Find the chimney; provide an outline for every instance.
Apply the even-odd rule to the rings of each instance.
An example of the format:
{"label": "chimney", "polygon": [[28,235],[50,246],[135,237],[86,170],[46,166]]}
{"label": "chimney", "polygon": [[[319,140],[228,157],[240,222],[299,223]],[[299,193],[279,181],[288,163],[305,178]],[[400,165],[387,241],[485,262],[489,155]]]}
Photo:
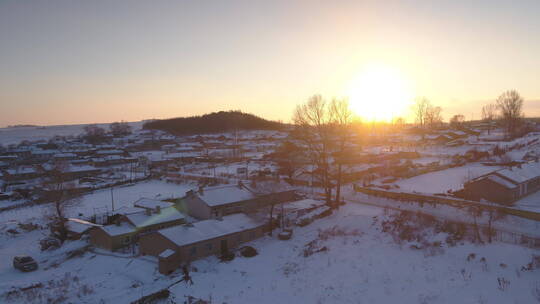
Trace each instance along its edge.
{"label": "chimney", "polygon": [[151,214],[151,209],[145,209],[145,212],[147,216],[150,216]]}
{"label": "chimney", "polygon": [[161,208],[158,204],[158,206],[156,206],[155,211],[156,214],[160,214],[161,212]]}

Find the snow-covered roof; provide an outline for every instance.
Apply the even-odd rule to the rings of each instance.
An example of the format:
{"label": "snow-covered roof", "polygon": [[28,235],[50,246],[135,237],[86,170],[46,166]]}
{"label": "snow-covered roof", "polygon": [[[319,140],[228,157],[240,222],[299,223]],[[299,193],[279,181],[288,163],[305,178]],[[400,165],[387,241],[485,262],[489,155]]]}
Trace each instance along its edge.
{"label": "snow-covered roof", "polygon": [[99,155],[116,154],[122,154],[125,152],[121,150],[100,150],[95,153]]}
{"label": "snow-covered roof", "polygon": [[126,222],[122,222],[118,225],[114,224],[101,227],[98,228],[101,229],[109,235],[112,236],[116,236],[131,233],[135,231],[135,227],[132,225]]}
{"label": "snow-covered roof", "polygon": [[239,232],[259,227],[262,225],[244,214],[235,214],[233,215],[225,216],[220,220],[213,219],[196,222],[191,225],[193,226],[182,226],[167,228],[157,232],[173,242],[178,246],[183,246]]}
{"label": "snow-covered roof", "polygon": [[100,226],[86,221],[75,219],[70,219],[65,223],[67,230],[77,233],[82,233],[91,228],[91,227]]}
{"label": "snow-covered roof", "polygon": [[516,183],[522,183],[526,181],[540,176],[540,163],[534,162],[530,163],[523,164],[519,167],[514,167],[507,169],[503,169],[494,173],[503,177],[513,181]]}
{"label": "snow-covered roof", "polygon": [[73,153],[57,153],[53,155],[56,158],[75,157],[77,156],[77,155]]}
{"label": "snow-covered roof", "polygon": [[517,185],[508,180],[505,179],[499,176],[491,174],[487,176],[488,179],[509,189],[513,189],[513,188],[517,187]]}
{"label": "snow-covered roof", "polygon": [[145,198],[141,198],[134,202],[134,207],[137,207],[150,209],[154,209],[158,206],[163,209],[164,208],[171,207],[171,203],[155,199]]}
{"label": "snow-covered roof", "polygon": [[32,150],[31,153],[33,155],[50,155],[58,153],[58,151],[56,150]]}
{"label": "snow-covered roof", "polygon": [[11,175],[22,174],[34,173],[38,171],[32,167],[19,167],[16,169],[9,169],[5,171]]}
{"label": "snow-covered roof", "polygon": [[302,200],[296,201],[285,204],[285,208],[289,209],[290,210],[296,210],[307,209],[320,206],[324,204],[324,202],[316,200],[310,199],[304,199]]}
{"label": "snow-covered roof", "polygon": [[93,166],[87,165],[75,165],[73,166],[69,166],[69,168],[65,171],[68,172],[79,172],[88,171],[99,170],[99,169]]}
{"label": "snow-covered roof", "polygon": [[202,155],[198,152],[179,152],[175,153],[165,154],[163,157],[166,159],[172,159],[190,157],[196,157]]}
{"label": "snow-covered roof", "polygon": [[126,215],[130,214],[139,213],[143,211],[140,208],[125,206],[122,207],[117,209],[113,211],[113,213],[122,215]]}
{"label": "snow-covered roof", "polygon": [[162,258],[167,258],[174,254],[176,252],[170,249],[167,249],[165,250],[159,254],[159,257]]}
{"label": "snow-covered roof", "polygon": [[219,206],[241,201],[248,200],[255,198],[255,195],[250,191],[243,187],[234,185],[230,186],[224,186],[216,187],[204,188],[202,192],[195,192],[197,196],[207,203],[210,206]]}
{"label": "snow-covered roof", "polygon": [[138,228],[146,227],[152,225],[174,221],[179,220],[185,219],[185,216],[174,207],[170,207],[161,210],[160,213],[152,213],[150,216],[146,214],[146,212],[137,213],[126,215],[126,218],[134,225]]}

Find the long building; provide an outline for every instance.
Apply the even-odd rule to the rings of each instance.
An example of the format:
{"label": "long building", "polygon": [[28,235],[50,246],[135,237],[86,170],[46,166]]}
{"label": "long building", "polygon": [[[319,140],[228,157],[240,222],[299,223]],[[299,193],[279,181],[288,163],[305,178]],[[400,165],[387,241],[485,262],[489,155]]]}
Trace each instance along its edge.
{"label": "long building", "polygon": [[524,197],[540,190],[540,162],[531,162],[516,166],[495,171],[476,178],[464,184],[464,189],[457,194],[465,198],[475,200],[481,200],[483,199],[494,202],[508,205]]}

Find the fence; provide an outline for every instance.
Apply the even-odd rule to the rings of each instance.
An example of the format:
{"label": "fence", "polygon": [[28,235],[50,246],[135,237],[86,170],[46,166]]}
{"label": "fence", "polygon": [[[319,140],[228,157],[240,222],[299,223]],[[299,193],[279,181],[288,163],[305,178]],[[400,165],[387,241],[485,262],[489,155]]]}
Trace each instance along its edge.
{"label": "fence", "polygon": [[[413,202],[433,204],[433,205],[440,204],[448,205],[459,208],[475,206],[482,208],[491,208],[502,211],[504,213],[538,221],[540,214],[532,212],[484,204],[478,202],[449,198],[411,193],[387,191],[376,189],[354,186],[355,191],[369,195],[387,198],[394,200],[409,201]],[[519,232],[505,230],[478,223],[479,229],[486,231],[490,229],[493,234],[492,239],[499,242],[519,245],[531,248],[540,248],[540,238]],[[452,220],[454,222],[465,224],[469,229],[474,229],[474,224],[468,222]],[[415,210],[418,212],[428,214],[434,216],[441,217],[421,210]],[[393,207],[384,205],[387,207],[402,211],[398,206]],[[379,204],[371,203],[364,203],[366,204],[381,206]],[[354,202],[363,203],[365,202],[352,201]]]}
{"label": "fence", "polygon": [[441,204],[448,205],[459,208],[468,207],[475,207],[490,210],[490,209],[499,211],[503,213],[537,221],[540,221],[540,213],[536,212],[517,209],[509,207],[461,199],[424,194],[403,192],[381,190],[354,185],[354,190],[368,195],[383,197],[400,201],[412,201],[422,203],[435,204]]}

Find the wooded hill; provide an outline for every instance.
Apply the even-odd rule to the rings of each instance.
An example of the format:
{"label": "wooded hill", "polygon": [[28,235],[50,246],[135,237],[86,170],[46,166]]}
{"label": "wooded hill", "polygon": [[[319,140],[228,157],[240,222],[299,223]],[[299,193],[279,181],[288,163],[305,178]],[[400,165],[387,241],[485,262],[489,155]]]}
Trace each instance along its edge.
{"label": "wooded hill", "polygon": [[217,133],[238,130],[280,130],[285,126],[281,123],[267,120],[259,117],[252,114],[244,113],[240,111],[221,111],[199,116],[185,117],[151,121],[144,124],[143,129],[154,129],[166,131],[172,134],[179,135],[185,135],[209,133]]}

